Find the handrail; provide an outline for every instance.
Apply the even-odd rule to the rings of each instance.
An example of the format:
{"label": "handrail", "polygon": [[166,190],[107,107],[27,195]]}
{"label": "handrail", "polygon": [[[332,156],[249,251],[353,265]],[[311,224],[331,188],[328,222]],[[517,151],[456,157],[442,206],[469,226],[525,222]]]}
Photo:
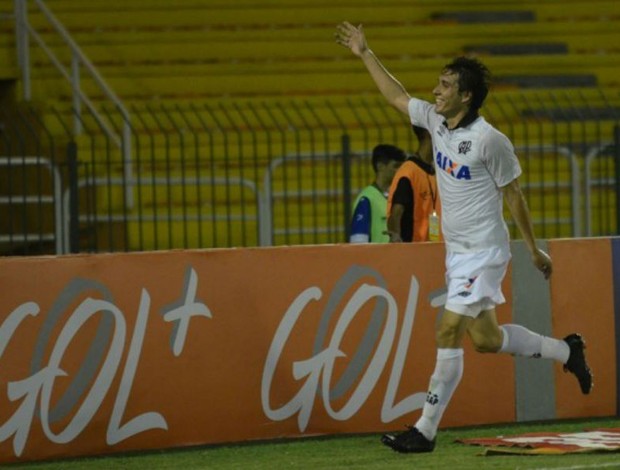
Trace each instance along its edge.
{"label": "handrail", "polygon": [[[585,191],[584,204],[586,211],[585,220],[586,218],[586,231],[585,235],[589,237],[592,236],[592,212],[591,208],[592,200],[592,186],[594,181],[592,175],[592,171],[591,167],[594,160],[598,158],[608,149],[613,145],[613,142],[604,142],[599,145],[591,147],[585,155],[585,183],[584,181]],[[614,179],[612,175],[606,179],[602,181],[604,183],[613,184]]]}
{"label": "handrail", "polygon": [[[128,183],[133,180],[132,155],[132,135],[130,114],[120,99],[108,85],[92,63],[86,56],[64,27],[42,0],[34,0],[34,3],[71,51],[71,71],[67,69],[28,21],[28,15],[27,0],[15,0],[15,18],[16,26],[18,63],[21,69],[23,84],[23,96],[26,101],[31,101],[31,84],[29,46],[29,34],[34,39],[63,77],[70,83],[73,93],[74,134],[79,135],[83,131],[80,117],[81,111],[81,104],[84,103],[100,127],[120,150],[124,164],[124,177]],[[104,94],[114,105],[122,117],[123,121],[122,135],[118,135],[106,119],[96,108],[88,97],[81,89],[79,68],[80,64],[84,66]],[[133,187],[127,183],[126,190],[126,202],[129,208],[133,207]]]}

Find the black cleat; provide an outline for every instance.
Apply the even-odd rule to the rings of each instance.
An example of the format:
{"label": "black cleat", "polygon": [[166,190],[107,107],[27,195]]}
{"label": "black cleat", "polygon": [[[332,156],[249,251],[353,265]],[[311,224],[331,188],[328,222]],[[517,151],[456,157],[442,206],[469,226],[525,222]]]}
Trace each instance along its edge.
{"label": "black cleat", "polygon": [[585,347],[585,342],[580,334],[570,334],[564,338],[570,349],[570,353],[568,361],[564,365],[564,371],[573,373],[577,377],[581,390],[583,394],[589,394],[593,385],[591,371],[586,361],[584,351]]}
{"label": "black cleat", "polygon": [[416,427],[409,427],[409,430],[396,435],[386,434],[382,436],[381,441],[383,444],[398,452],[405,453],[414,453],[431,452],[434,450],[436,439],[428,440]]}

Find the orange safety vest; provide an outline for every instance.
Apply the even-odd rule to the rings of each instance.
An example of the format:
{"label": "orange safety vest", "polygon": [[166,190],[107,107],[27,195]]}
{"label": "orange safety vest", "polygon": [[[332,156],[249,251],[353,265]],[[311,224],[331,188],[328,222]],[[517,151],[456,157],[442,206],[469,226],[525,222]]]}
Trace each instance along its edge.
{"label": "orange safety vest", "polygon": [[[410,204],[405,205],[407,211],[413,207],[412,213],[405,213],[401,222],[401,236],[405,235],[403,241],[429,241],[429,218],[434,210],[441,219],[441,207],[435,174],[427,172],[423,167],[431,167],[416,157],[411,157],[403,163],[394,176],[389,191],[387,213],[389,218],[391,212],[394,194],[402,177],[408,180],[413,193],[413,199]],[[405,224],[411,224],[412,229],[409,231],[405,229]],[[412,238],[407,236],[407,232],[412,233]],[[444,239],[440,230],[440,240]]]}

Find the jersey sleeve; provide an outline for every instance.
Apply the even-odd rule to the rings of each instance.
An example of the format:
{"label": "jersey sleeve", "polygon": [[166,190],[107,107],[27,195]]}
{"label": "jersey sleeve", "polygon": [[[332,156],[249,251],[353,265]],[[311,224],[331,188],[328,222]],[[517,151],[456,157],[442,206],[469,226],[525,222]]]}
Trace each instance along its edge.
{"label": "jersey sleeve", "polygon": [[371,225],[371,207],[370,200],[366,197],[361,197],[354,209],[351,224],[350,243],[370,243]]}
{"label": "jersey sleeve", "polygon": [[425,128],[431,132],[443,122],[443,118],[434,111],[434,105],[426,101],[415,98],[411,98],[408,105],[409,116],[411,124],[416,126]]}
{"label": "jersey sleeve", "polygon": [[504,187],[515,179],[520,176],[522,171],[513,146],[509,139],[503,134],[496,130],[492,130],[483,139],[481,148],[483,161],[498,187]]}

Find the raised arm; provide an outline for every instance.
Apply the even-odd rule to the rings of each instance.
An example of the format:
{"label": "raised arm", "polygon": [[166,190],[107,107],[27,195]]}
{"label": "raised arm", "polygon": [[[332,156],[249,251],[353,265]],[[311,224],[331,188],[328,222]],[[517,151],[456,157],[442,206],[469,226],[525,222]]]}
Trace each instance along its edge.
{"label": "raised arm", "polygon": [[408,104],[410,99],[409,95],[401,83],[386,69],[368,46],[365,37],[361,24],[357,27],[348,22],[343,22],[337,26],[335,37],[338,44],[348,48],[357,56],[361,58],[372,78],[375,82],[379,90],[391,105],[404,114],[408,115]]}
{"label": "raised arm", "polygon": [[547,280],[552,272],[552,262],[550,257],[543,251],[536,247],[534,232],[528,207],[520,187],[517,178],[510,183],[502,188],[505,200],[513,218],[518,227],[531,254],[533,263],[544,275]]}

